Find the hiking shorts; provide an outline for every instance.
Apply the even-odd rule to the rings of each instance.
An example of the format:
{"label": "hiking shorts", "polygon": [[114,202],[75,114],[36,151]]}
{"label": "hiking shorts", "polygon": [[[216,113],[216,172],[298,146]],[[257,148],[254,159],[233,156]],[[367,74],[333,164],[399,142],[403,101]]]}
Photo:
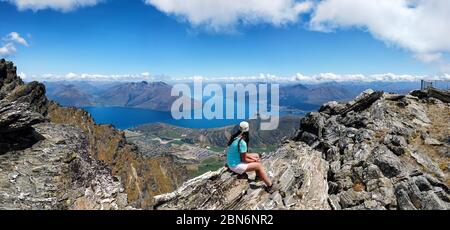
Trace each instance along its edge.
{"label": "hiking shorts", "polygon": [[242,163],[239,164],[234,167],[230,167],[230,170],[238,174],[242,174],[245,173],[248,167],[248,164]]}

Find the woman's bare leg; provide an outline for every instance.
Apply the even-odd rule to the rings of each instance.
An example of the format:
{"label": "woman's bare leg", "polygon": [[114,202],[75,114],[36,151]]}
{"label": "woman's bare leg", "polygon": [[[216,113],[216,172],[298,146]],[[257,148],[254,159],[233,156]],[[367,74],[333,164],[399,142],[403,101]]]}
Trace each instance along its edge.
{"label": "woman's bare leg", "polygon": [[269,178],[266,173],[264,168],[261,163],[257,162],[252,162],[254,163],[249,163],[246,172],[248,172],[255,171],[266,185],[270,187],[272,184],[271,180]]}

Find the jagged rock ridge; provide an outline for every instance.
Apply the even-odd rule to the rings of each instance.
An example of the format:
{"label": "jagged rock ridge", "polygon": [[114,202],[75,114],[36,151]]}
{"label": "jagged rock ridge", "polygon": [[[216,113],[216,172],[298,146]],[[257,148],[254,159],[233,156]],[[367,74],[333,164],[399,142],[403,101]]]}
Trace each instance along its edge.
{"label": "jagged rock ridge", "polygon": [[311,113],[301,120],[301,127],[295,140],[285,144],[276,152],[264,157],[264,166],[273,173],[273,179],[279,182],[280,190],[270,195],[264,191],[260,182],[238,176],[224,169],[204,175],[187,182],[176,191],[155,197],[155,209],[338,209],[450,209],[449,175],[450,137],[450,109],[448,92],[432,89],[427,91],[415,91],[408,95],[394,95],[381,92],[365,91],[354,100],[347,103],[330,102],[322,106],[319,112]]}
{"label": "jagged rock ridge", "polygon": [[269,173],[275,178],[280,178],[279,191],[269,194],[265,192],[263,183],[259,181],[255,181],[255,175],[248,176],[239,176],[232,173],[224,168],[216,172],[211,172],[187,182],[176,191],[171,193],[158,196],[155,197],[155,209],[241,209],[329,209],[327,197],[328,185],[326,182],[328,163],[321,158],[320,152],[313,150],[305,144],[292,142],[285,145],[274,153],[265,156],[264,161],[266,167],[273,170]]}
{"label": "jagged rock ridge", "polygon": [[25,84],[16,74],[16,69],[13,64],[2,59],[0,63],[0,209],[128,209],[127,196],[124,192],[119,179],[112,176],[110,170],[100,162],[90,157],[87,147],[86,137],[81,130],[72,126],[52,124],[46,121],[48,102],[45,96],[45,88],[42,84],[35,82]]}
{"label": "jagged rock ridge", "polygon": [[136,146],[127,142],[123,133],[108,125],[97,125],[86,111],[73,108],[63,108],[53,102],[49,102],[45,96],[45,86],[36,82],[25,84],[16,73],[16,68],[13,64],[2,59],[0,63],[0,209],[122,209],[134,207],[145,208],[152,205],[153,195],[173,191],[184,179],[181,170],[175,170],[174,161],[168,157],[155,157],[150,159],[142,156]]}
{"label": "jagged rock ridge", "polygon": [[121,178],[130,203],[135,207],[146,208],[151,207],[153,203],[153,196],[159,194],[166,193],[174,190],[186,180],[186,173],[182,167],[177,167],[174,157],[170,156],[155,156],[147,157],[143,155],[136,145],[132,144],[127,141],[123,132],[116,129],[109,125],[97,125],[86,111],[75,108],[63,108],[52,102],[49,106],[48,118],[54,123],[61,124],[68,124],[80,128],[87,137],[88,148],[90,153],[94,158],[107,164],[112,170],[112,175],[116,176]]}

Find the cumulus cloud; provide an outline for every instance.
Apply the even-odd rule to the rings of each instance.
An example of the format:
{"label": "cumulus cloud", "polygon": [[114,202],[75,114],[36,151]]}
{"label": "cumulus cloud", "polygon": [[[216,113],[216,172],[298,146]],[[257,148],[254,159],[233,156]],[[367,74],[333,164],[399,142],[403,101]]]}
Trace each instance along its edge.
{"label": "cumulus cloud", "polygon": [[341,28],[360,28],[366,30],[371,33],[374,37],[383,41],[390,45],[397,46],[408,50],[414,53],[416,58],[426,62],[439,61],[442,57],[441,52],[450,52],[450,7],[450,1],[446,0],[381,0],[373,1],[351,0],[323,0],[318,3],[312,16],[310,23],[311,29],[319,31],[332,31]]}
{"label": "cumulus cloud", "polygon": [[172,83],[181,82],[191,82],[195,81],[212,82],[220,82],[224,83],[228,82],[239,83],[254,83],[258,82],[279,83],[305,83],[312,84],[328,82],[410,82],[419,81],[424,79],[429,80],[437,80],[450,81],[450,74],[445,74],[433,76],[388,73],[367,75],[361,74],[347,74],[323,73],[312,75],[305,75],[300,73],[290,76],[279,76],[271,74],[261,74],[253,76],[234,76],[212,77],[196,75],[196,76],[177,77],[163,76],[154,76],[147,72],[139,74],[105,75],[103,74],[79,74],[75,73],[59,74],[28,75],[24,73],[20,74],[26,76],[27,80],[48,81],[98,81],[109,82],[113,81],[118,82],[135,82],[146,81],[150,82],[161,81]]}
{"label": "cumulus cloud", "polygon": [[27,41],[22,37],[21,36],[19,33],[15,32],[11,32],[11,33],[7,35],[4,39],[5,40],[9,42],[15,42],[17,43],[28,47],[29,46]]}
{"label": "cumulus cloud", "polygon": [[427,63],[436,62],[441,61],[443,57],[442,53],[426,53],[424,54],[417,54],[416,53],[415,58],[418,58],[417,59]]}
{"label": "cumulus cloud", "polygon": [[16,44],[19,44],[28,47],[28,43],[19,33],[15,32],[12,32],[6,36],[2,39],[3,42],[0,47],[0,57],[7,57],[12,55],[16,53],[17,49]]}
{"label": "cumulus cloud", "polygon": [[73,10],[82,7],[93,6],[104,0],[2,0],[10,3],[16,5],[19,10],[31,10],[35,11],[47,9],[52,9],[61,11],[65,12]]}
{"label": "cumulus cloud", "polygon": [[442,58],[440,52],[450,52],[450,1],[446,0],[376,0],[372,1],[354,0],[251,0],[244,1],[237,0],[144,0],[146,4],[151,5],[165,13],[183,18],[194,26],[205,26],[217,30],[232,27],[238,23],[248,24],[267,23],[275,26],[298,21],[300,13],[311,13],[309,23],[311,30],[327,32],[342,28],[358,28],[368,31],[376,38],[384,41],[388,44],[398,46],[413,52],[418,59],[428,61]]}
{"label": "cumulus cloud", "polygon": [[289,81],[296,81],[295,76],[289,77],[282,77],[270,74],[260,74],[256,76],[235,76],[215,77],[211,77],[196,75],[198,76],[178,77],[172,77],[171,76],[170,81],[183,82],[198,81],[213,82],[262,82]]}
{"label": "cumulus cloud", "polygon": [[423,80],[441,80],[446,81],[450,80],[450,75],[446,74],[439,75],[433,76],[415,75],[403,74],[395,74],[391,73],[379,74],[366,75],[362,74],[346,74],[324,73],[309,76],[299,73],[295,75],[297,81],[312,83],[333,82],[411,82]]}
{"label": "cumulus cloud", "polygon": [[432,76],[426,75],[396,74],[391,73],[364,75],[366,74],[348,74],[322,73],[311,75],[307,75],[299,73],[291,76],[279,76],[271,74],[261,74],[253,76],[227,76],[219,77],[194,75],[196,76],[174,77],[159,75],[158,77],[147,72],[139,74],[114,74],[110,75],[100,74],[80,74],[76,73],[58,74],[50,74],[32,75],[21,73],[20,76],[25,76],[27,81],[47,81],[51,82],[60,81],[84,81],[117,82],[134,82],[147,81],[149,82],[162,81],[170,83],[199,81],[207,82],[234,83],[255,83],[259,82],[276,83],[301,83],[314,84],[328,82],[411,82],[423,80],[429,80],[450,81],[450,74],[444,74]]}
{"label": "cumulus cloud", "polygon": [[298,73],[293,76],[280,76],[269,74],[261,74],[257,76],[252,76],[208,77],[200,76],[186,77],[172,78],[173,81],[186,81],[201,80],[207,82],[266,82],[289,83],[301,82],[315,84],[313,83],[336,82],[412,82],[426,79],[429,80],[439,80],[450,81],[450,74],[445,74],[433,76],[402,74],[395,74],[391,73],[367,75],[363,74],[345,74],[327,73],[323,73],[312,75],[306,75]]}
{"label": "cumulus cloud", "polygon": [[152,81],[156,81],[156,77],[152,76],[147,72],[140,74],[115,74],[109,75],[101,74],[77,73],[57,74],[53,74],[27,75],[27,80],[46,81],[52,82],[55,81],[100,81],[107,82],[111,81],[124,82]]}
{"label": "cumulus cloud", "polygon": [[237,0],[144,0],[146,4],[150,5],[167,14],[176,16],[186,21],[195,27],[205,27],[217,32],[232,31],[237,24],[253,24],[264,23],[277,26],[289,23],[297,23],[300,15],[304,13],[309,15],[309,28],[316,31],[329,32],[341,29],[357,28],[371,33],[374,38],[384,41],[388,46],[400,47],[411,52],[416,59],[428,63],[436,63],[442,67],[449,65],[450,61],[446,60],[445,54],[450,52],[450,6],[449,0],[375,0],[371,1],[357,0],[249,0],[245,1]]}
{"label": "cumulus cloud", "polygon": [[26,81],[27,79],[27,74],[23,73],[25,72],[20,72],[18,75],[20,78]]}
{"label": "cumulus cloud", "polygon": [[142,75],[141,76],[145,77],[149,77],[152,75],[148,72],[144,72],[140,74]]}
{"label": "cumulus cloud", "polygon": [[187,81],[200,80],[208,82],[262,82],[285,83],[293,83],[298,82],[314,84],[316,83],[333,82],[410,82],[419,81],[424,79],[431,80],[437,80],[450,81],[450,74],[445,74],[433,76],[416,75],[387,73],[383,74],[374,74],[370,75],[358,74],[345,74],[327,73],[323,73],[312,75],[306,75],[299,73],[293,76],[280,76],[269,74],[261,74],[257,76],[228,77],[207,77],[199,76],[180,78],[173,78],[174,81]]}
{"label": "cumulus cloud", "polygon": [[267,23],[277,26],[293,22],[297,22],[300,14],[310,11],[313,5],[312,1],[284,0],[248,0],[244,1],[240,0],[145,0],[145,4],[152,5],[162,12],[179,17],[187,21],[195,27],[203,26],[214,31],[221,31],[232,28],[238,23],[247,24]]}
{"label": "cumulus cloud", "polygon": [[16,53],[17,50],[15,46],[11,43],[9,43],[5,44],[6,45],[0,47],[0,57],[4,57],[9,56],[15,53]]}

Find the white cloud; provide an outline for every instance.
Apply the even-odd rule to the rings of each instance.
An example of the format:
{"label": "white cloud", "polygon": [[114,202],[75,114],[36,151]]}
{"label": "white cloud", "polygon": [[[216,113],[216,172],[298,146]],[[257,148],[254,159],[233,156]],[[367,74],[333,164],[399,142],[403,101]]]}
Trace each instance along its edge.
{"label": "white cloud", "polygon": [[308,0],[249,0],[245,1],[239,0],[144,0],[146,4],[152,5],[164,13],[176,16],[188,22],[194,27],[203,27],[218,32],[233,32],[236,24],[253,24],[264,23],[276,26],[292,23],[298,23],[301,13],[310,13],[309,28],[316,31],[329,32],[339,29],[357,28],[371,33],[374,38],[384,41],[388,45],[402,48],[411,52],[416,59],[428,63],[437,63],[440,69],[448,69],[450,62],[444,55],[450,52],[450,0],[444,0]]}
{"label": "white cloud", "polygon": [[11,33],[4,37],[3,37],[2,41],[6,42],[4,43],[0,46],[0,57],[7,57],[12,55],[16,53],[17,52],[17,48],[15,44],[19,44],[28,47],[28,43],[19,33],[15,32],[11,32]]}
{"label": "white cloud", "polygon": [[214,31],[221,31],[232,29],[237,23],[248,24],[266,23],[278,26],[293,22],[297,22],[300,14],[310,11],[313,5],[312,1],[282,0],[248,0],[244,1],[240,0],[145,0],[145,3],[154,6],[161,11],[168,14],[177,16],[188,21],[193,27],[203,26]]}
{"label": "white cloud", "polygon": [[345,74],[325,73],[309,76],[298,73],[296,76],[296,80],[298,81],[310,83],[333,82],[356,82],[354,81],[363,82],[410,82],[424,80],[442,80],[446,81],[450,80],[450,75],[446,74],[439,75],[433,76],[415,75],[403,74],[395,74],[391,73],[379,74],[366,75],[362,74]]}
{"label": "white cloud", "polygon": [[310,28],[317,31],[331,31],[341,28],[350,28],[354,27],[369,31],[376,38],[384,41],[390,45],[398,46],[411,51],[419,58],[429,61],[438,57],[441,52],[450,52],[450,5],[450,1],[446,0],[319,0],[249,0],[245,1],[239,0],[144,0],[146,4],[153,5],[162,12],[180,17],[186,20],[193,26],[205,26],[214,30],[218,30],[231,28],[238,23],[248,24],[267,23],[275,26],[298,22],[299,14],[311,12]]}
{"label": "white cloud", "polygon": [[147,72],[140,74],[114,74],[110,75],[100,74],[95,74],[83,73],[79,74],[77,73],[57,74],[53,74],[27,75],[27,80],[46,81],[102,81],[106,82],[110,81],[125,82],[151,81],[155,81],[156,78],[152,76]]}
{"label": "white cloud", "polygon": [[141,72],[141,76],[148,77],[149,77],[152,75],[148,72],[143,72],[142,74]]}
{"label": "white cloud", "polygon": [[4,39],[4,40],[11,42],[15,42],[17,43],[28,47],[29,46],[27,41],[22,37],[21,36],[19,33],[15,32],[11,32],[11,33],[7,35]]}
{"label": "white cloud", "polygon": [[450,63],[443,63],[442,65],[441,63],[439,67],[441,72],[446,73],[450,73]]}
{"label": "white cloud", "polygon": [[19,10],[31,10],[35,11],[47,9],[52,9],[61,11],[65,12],[73,10],[77,8],[96,5],[103,0],[1,0],[6,1],[12,4],[16,5]]}
{"label": "white cloud", "polygon": [[320,31],[332,31],[339,28],[350,28],[354,27],[364,29],[371,33],[374,37],[383,41],[390,45],[394,45],[408,50],[414,53],[417,58],[426,62],[439,61],[442,57],[441,52],[450,52],[450,1],[446,0],[378,0],[374,1],[352,0],[322,0],[316,7],[311,19],[310,24],[312,29]]}
{"label": "white cloud", "polygon": [[269,81],[273,82],[278,81],[294,81],[296,80],[295,76],[291,77],[280,77],[275,75],[267,74],[259,74],[261,75],[253,76],[236,76],[214,77],[198,76],[182,77],[172,77],[171,76],[170,81],[178,81],[185,82],[199,80],[207,82],[261,82],[259,81],[264,82]]}
{"label": "white cloud", "polygon": [[428,54],[430,53],[426,53],[424,54],[417,54],[416,53],[415,58],[418,58],[417,59],[427,63],[436,62],[440,61],[444,58],[443,57],[442,53],[434,53]]}
{"label": "white cloud", "polygon": [[6,44],[5,45],[0,47],[0,57],[6,57],[12,55],[17,52],[17,50],[13,43],[8,43]]}
{"label": "white cloud", "polygon": [[299,73],[292,76],[280,76],[269,74],[261,74],[254,76],[234,76],[212,77],[195,75],[197,76],[176,77],[162,76],[154,76],[147,72],[139,74],[115,74],[111,75],[97,74],[79,74],[75,73],[61,74],[28,75],[24,73],[20,74],[26,76],[27,80],[48,81],[99,81],[108,82],[112,81],[121,82],[134,82],[147,81],[149,82],[162,81],[170,83],[183,82],[191,82],[195,80],[200,80],[206,82],[233,82],[237,83],[260,82],[285,83],[308,83],[310,84],[328,82],[410,82],[424,80],[450,80],[450,74],[445,74],[433,76],[388,73],[367,75],[361,74],[347,74],[323,73],[312,75],[306,75]]}
{"label": "white cloud", "polygon": [[26,80],[27,80],[27,76],[24,72],[20,72],[18,75],[21,79]]}

